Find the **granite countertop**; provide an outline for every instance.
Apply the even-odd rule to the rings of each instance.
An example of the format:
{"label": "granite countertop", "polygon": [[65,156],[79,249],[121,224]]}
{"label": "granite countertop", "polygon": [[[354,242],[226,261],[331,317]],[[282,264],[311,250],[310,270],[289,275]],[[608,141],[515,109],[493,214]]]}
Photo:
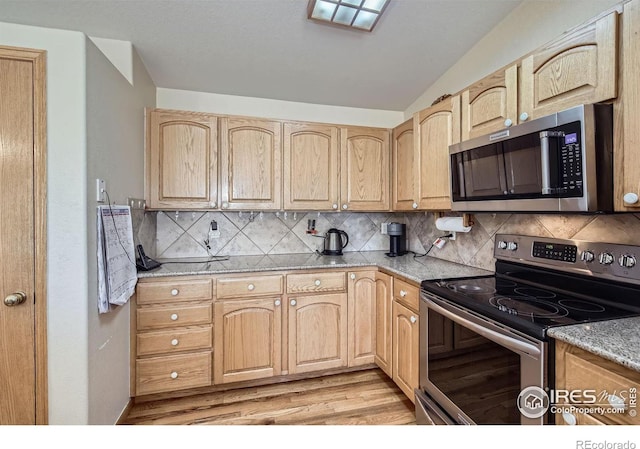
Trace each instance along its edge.
{"label": "granite countertop", "polygon": [[383,251],[371,251],[367,252],[345,252],[343,256],[327,256],[316,254],[294,254],[251,256],[230,256],[228,260],[212,261],[193,259],[158,260],[164,264],[156,270],[138,273],[138,278],[149,278],[186,275],[206,275],[249,272],[303,270],[310,269],[340,269],[358,267],[376,266],[415,282],[430,279],[450,278],[493,274],[492,272],[431,257],[414,258],[411,254],[393,258],[387,257]]}
{"label": "granite countertop", "polygon": [[634,370],[640,372],[640,317],[627,318],[574,325],[551,328],[547,334],[556,339],[570,344]]}

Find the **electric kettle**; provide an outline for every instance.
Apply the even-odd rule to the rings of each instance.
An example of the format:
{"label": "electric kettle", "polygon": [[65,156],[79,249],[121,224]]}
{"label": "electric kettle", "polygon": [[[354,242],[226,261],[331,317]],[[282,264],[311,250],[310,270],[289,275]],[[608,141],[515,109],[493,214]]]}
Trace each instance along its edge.
{"label": "electric kettle", "polygon": [[[334,228],[329,229],[324,237],[324,248],[322,252],[323,255],[343,255],[342,251],[344,247],[348,244],[349,240],[348,234],[344,231]],[[343,243],[343,235],[346,239]]]}

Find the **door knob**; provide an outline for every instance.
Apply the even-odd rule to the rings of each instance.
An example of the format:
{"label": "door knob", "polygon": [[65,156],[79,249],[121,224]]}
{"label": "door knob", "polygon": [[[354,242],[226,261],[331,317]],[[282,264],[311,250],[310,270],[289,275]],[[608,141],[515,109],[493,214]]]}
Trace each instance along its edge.
{"label": "door knob", "polygon": [[4,304],[7,306],[15,306],[21,304],[26,301],[26,294],[23,292],[15,292],[15,293],[8,295],[4,300]]}

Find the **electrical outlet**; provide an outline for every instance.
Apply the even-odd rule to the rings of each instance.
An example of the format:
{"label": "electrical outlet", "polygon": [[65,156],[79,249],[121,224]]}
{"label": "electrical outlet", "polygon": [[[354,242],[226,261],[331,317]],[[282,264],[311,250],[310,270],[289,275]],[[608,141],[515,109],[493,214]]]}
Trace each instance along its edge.
{"label": "electrical outlet", "polygon": [[209,241],[220,238],[220,231],[218,228],[217,222],[213,219],[210,224],[210,228],[208,233],[208,237]]}
{"label": "electrical outlet", "polygon": [[105,180],[98,178],[96,180],[96,201],[100,203],[102,203],[106,202],[106,184]]}
{"label": "electrical outlet", "polygon": [[388,223],[381,223],[381,234],[386,235],[388,234],[388,229],[387,231],[388,225]]}

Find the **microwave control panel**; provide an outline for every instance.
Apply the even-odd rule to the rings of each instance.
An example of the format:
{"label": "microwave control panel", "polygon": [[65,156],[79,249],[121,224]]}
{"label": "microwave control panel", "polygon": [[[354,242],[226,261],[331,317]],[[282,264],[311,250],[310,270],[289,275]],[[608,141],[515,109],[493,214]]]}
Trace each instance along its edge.
{"label": "microwave control panel", "polygon": [[582,169],[583,165],[581,143],[579,129],[574,130],[574,123],[565,126],[572,129],[566,129],[563,136],[559,137],[559,153],[560,175],[558,193],[567,193],[572,196],[580,196],[583,192],[583,178]]}

